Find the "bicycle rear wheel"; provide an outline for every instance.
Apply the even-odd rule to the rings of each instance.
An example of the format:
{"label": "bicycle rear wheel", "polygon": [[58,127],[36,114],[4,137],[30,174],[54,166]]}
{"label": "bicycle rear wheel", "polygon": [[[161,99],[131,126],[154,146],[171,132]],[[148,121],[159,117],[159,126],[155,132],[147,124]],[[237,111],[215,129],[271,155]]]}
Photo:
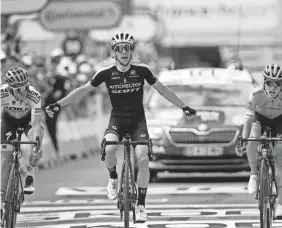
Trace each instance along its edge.
{"label": "bicycle rear wheel", "polygon": [[124,226],[125,228],[129,228],[129,214],[130,210],[129,205],[129,165],[127,161],[125,161],[124,168],[124,177],[123,182],[124,180],[123,194],[124,212]]}
{"label": "bicycle rear wheel", "polygon": [[16,187],[18,180],[18,176],[16,172],[15,164],[13,163],[11,166],[6,192],[5,201],[5,208],[4,223],[4,227],[7,228],[14,228],[16,224],[16,219],[17,215],[16,208],[17,202],[18,188]]}
{"label": "bicycle rear wheel", "polygon": [[272,220],[272,211],[270,205],[270,187],[269,172],[267,164],[265,159],[262,159],[261,162],[260,169],[259,188],[259,199],[260,219],[260,227],[263,228],[271,228]]}

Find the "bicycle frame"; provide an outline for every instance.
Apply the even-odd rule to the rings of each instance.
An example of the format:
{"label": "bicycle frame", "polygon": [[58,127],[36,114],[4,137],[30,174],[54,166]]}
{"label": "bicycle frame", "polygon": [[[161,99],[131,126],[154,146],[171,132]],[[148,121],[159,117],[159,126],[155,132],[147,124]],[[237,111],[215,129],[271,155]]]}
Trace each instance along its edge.
{"label": "bicycle frame", "polygon": [[135,182],[134,177],[131,160],[131,146],[142,145],[147,145],[148,151],[149,160],[152,161],[152,143],[151,139],[144,141],[130,141],[130,136],[127,132],[124,141],[120,142],[114,141],[107,141],[103,138],[101,146],[101,156],[102,154],[101,160],[104,161],[106,156],[105,149],[107,145],[124,145],[124,160],[122,166],[121,179],[119,187],[117,207],[120,211],[122,221],[124,214],[124,222],[125,228],[129,228],[129,212],[132,211],[133,213],[133,219],[134,223],[136,222],[135,213],[135,207],[137,199],[137,190]]}
{"label": "bicycle frame", "polygon": [[[275,178],[275,167],[272,154],[272,151],[269,145],[269,142],[267,143],[262,144],[262,150],[258,151],[259,153],[260,158],[258,161],[260,165],[259,166],[259,171],[260,169],[262,160],[264,160],[265,163],[268,168],[269,172],[270,183],[274,183],[274,186],[277,191],[277,184]],[[275,201],[278,196],[277,194],[271,196],[275,198],[271,200],[275,202]],[[255,200],[256,199],[258,199],[258,192],[260,191],[257,191]],[[259,190],[259,186],[257,186],[257,190]],[[282,139],[281,140],[282,142]]]}
{"label": "bicycle frame", "polygon": [[3,224],[5,228],[14,228],[16,223],[16,219],[17,215],[20,211],[20,207],[24,199],[24,193],[23,188],[20,171],[20,165],[19,161],[20,157],[20,144],[32,144],[37,145],[37,149],[39,146],[39,140],[38,136],[36,142],[26,141],[25,142],[21,141],[21,136],[24,131],[22,128],[17,128],[17,140],[11,140],[3,141],[2,144],[10,144],[14,146],[13,157],[11,164],[8,181],[3,204]]}

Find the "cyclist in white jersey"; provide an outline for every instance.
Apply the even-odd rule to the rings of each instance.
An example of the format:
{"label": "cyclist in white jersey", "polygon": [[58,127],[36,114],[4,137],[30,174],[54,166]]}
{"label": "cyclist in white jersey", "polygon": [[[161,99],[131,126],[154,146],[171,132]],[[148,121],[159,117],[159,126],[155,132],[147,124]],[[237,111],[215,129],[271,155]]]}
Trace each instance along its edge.
{"label": "cyclist in white jersey", "polygon": [[[242,138],[253,137],[260,137],[266,125],[270,126],[272,130],[272,137],[282,137],[282,66],[275,64],[271,64],[266,66],[263,73],[264,79],[264,84],[255,88],[250,95],[250,97],[247,106],[246,118],[242,133]],[[244,143],[242,147],[238,146],[236,152],[240,157],[245,150],[247,152],[247,156],[251,170],[251,173],[248,185],[248,191],[251,195],[256,193],[258,177],[258,168],[257,163],[258,155],[257,150],[258,142],[247,142],[249,143]],[[279,217],[282,216],[282,141],[274,144],[273,153],[275,163],[278,192],[278,199],[276,207],[275,217]]]}
{"label": "cyclist in white jersey", "polygon": [[[115,63],[97,72],[90,81],[83,86],[76,89],[67,96],[59,101],[55,104],[49,105],[46,109],[48,115],[53,116],[63,107],[80,99],[102,83],[106,84],[112,106],[112,111],[108,127],[104,134],[107,141],[117,141],[122,140],[126,132],[129,132],[133,141],[147,140],[149,136],[146,121],[143,104],[144,83],[146,82],[156,89],[159,93],[169,101],[181,109],[188,116],[196,115],[196,111],[188,106],[182,101],[170,90],[157,79],[147,65],[138,63],[131,62],[135,45],[133,36],[128,33],[117,33],[112,38],[111,45],[115,58]],[[138,200],[136,208],[136,222],[144,222],[148,219],[145,209],[145,199],[150,176],[149,169],[149,160],[146,146],[137,145],[135,150],[137,158],[138,168],[138,175],[137,179],[138,191]],[[116,146],[113,145],[106,148],[106,155],[105,162],[109,171],[110,176],[107,191],[109,199],[115,200],[118,196],[118,178],[116,170],[117,159],[116,156]]]}
{"label": "cyclist in white jersey", "polygon": [[[12,140],[16,138],[16,131],[18,127],[23,128],[26,135],[30,141],[36,141],[36,137],[39,136],[41,146],[42,142],[44,130],[41,124],[41,95],[35,88],[29,85],[28,74],[26,70],[20,67],[12,67],[7,72],[4,77],[6,84],[1,85],[1,142],[5,140]],[[42,149],[37,150],[35,146],[32,146],[27,175],[25,181],[24,192],[27,194],[32,194],[35,189],[35,173],[38,163],[42,156]],[[13,146],[8,144],[1,144],[1,203],[7,186],[8,176],[10,164],[12,157]]]}

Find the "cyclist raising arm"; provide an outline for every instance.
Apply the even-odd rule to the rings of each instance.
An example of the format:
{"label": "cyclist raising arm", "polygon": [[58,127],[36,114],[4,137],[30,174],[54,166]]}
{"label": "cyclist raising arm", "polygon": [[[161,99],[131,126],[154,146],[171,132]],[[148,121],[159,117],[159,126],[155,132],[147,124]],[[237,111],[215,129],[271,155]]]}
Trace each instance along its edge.
{"label": "cyclist raising arm", "polygon": [[[135,46],[133,36],[128,33],[119,33],[113,36],[111,43],[112,50],[114,51],[115,63],[97,72],[90,81],[83,86],[76,89],[63,99],[54,104],[50,105],[45,110],[51,117],[63,107],[75,101],[79,100],[94,88],[105,82],[107,87],[112,107],[111,115],[108,127],[105,133],[106,140],[111,141],[117,141],[122,140],[126,132],[130,133],[133,141],[147,140],[149,138],[144,110],[143,102],[144,82],[145,80],[159,92],[164,97],[169,101],[184,111],[187,116],[195,115],[196,111],[183,103],[177,96],[157,79],[147,65],[138,63],[131,62]],[[149,160],[147,152],[147,146],[141,145],[135,148],[139,170],[137,179],[138,189],[138,200],[136,210],[136,222],[144,222],[148,219],[145,210],[145,200],[147,188],[149,181]],[[108,197],[113,200],[117,198],[118,194],[118,178],[116,170],[117,159],[116,156],[116,146],[112,145],[106,148],[106,153],[105,162],[109,171],[110,177],[107,189]]]}
{"label": "cyclist raising arm", "polygon": [[[247,108],[246,119],[243,127],[242,138],[254,137],[259,138],[266,125],[270,126],[272,130],[272,137],[282,137],[282,70],[282,66],[275,64],[271,64],[266,66],[263,73],[264,79],[264,84],[255,88],[255,90],[251,93]],[[248,185],[248,192],[251,194],[255,194],[257,189],[258,173],[257,163],[258,155],[257,150],[258,142],[249,142],[248,144],[244,143],[241,150],[247,150],[247,156],[251,170],[251,173]],[[278,203],[276,207],[275,217],[282,217],[282,142],[276,142],[273,149],[273,155],[275,163],[278,192]],[[239,156],[241,151],[236,151]]]}
{"label": "cyclist raising arm", "polygon": [[[42,142],[44,130],[41,124],[41,97],[39,92],[33,87],[29,85],[28,73],[25,69],[18,67],[12,67],[5,75],[4,79],[6,83],[1,86],[1,105],[2,109],[1,114],[1,141],[16,139],[16,131],[18,127],[22,127],[30,141],[36,141],[37,135],[40,139],[40,146]],[[33,147],[29,161],[28,172],[26,177],[24,190],[26,194],[32,194],[35,189],[34,183],[35,179],[35,173],[38,163],[42,156],[42,150],[41,148],[37,151],[36,147]],[[3,194],[5,193],[8,179],[10,163],[12,160],[12,153],[13,149],[12,145],[2,144],[1,147],[1,197],[3,200]]]}

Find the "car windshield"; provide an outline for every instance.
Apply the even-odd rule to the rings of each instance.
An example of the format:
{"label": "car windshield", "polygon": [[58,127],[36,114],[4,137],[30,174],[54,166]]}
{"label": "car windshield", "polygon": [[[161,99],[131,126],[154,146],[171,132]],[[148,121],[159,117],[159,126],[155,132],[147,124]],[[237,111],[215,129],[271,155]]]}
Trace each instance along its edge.
{"label": "car windshield", "polygon": [[[198,85],[176,85],[168,86],[181,100],[190,106],[194,107],[199,106],[246,106],[252,86],[252,84],[244,82],[235,82],[229,85],[206,84]],[[152,108],[164,108],[173,107],[174,105],[161,96],[158,92],[154,91],[149,102],[149,106]]]}

